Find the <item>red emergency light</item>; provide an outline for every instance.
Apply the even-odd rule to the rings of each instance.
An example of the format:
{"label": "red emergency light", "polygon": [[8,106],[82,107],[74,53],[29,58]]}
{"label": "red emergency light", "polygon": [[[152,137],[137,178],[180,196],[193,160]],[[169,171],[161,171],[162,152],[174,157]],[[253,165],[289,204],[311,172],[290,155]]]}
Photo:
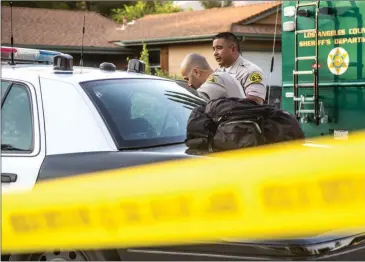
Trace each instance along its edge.
{"label": "red emergency light", "polygon": [[44,50],[33,49],[23,48],[15,48],[3,46],[1,48],[1,59],[10,60],[11,60],[11,54],[14,53],[14,60],[23,61],[45,62],[53,63],[53,59],[55,55],[61,54],[60,52]]}

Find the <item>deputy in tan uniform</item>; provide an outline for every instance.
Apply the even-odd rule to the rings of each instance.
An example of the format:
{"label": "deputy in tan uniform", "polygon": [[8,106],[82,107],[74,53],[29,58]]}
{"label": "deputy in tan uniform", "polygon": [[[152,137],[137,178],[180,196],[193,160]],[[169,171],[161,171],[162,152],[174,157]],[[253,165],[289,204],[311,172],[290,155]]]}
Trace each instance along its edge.
{"label": "deputy in tan uniform", "polygon": [[215,71],[220,72],[227,72],[236,78],[240,83],[245,93],[247,99],[253,100],[259,104],[263,104],[266,96],[266,84],[262,69],[253,63],[243,58],[240,54],[240,49],[239,42],[236,36],[228,31],[215,36],[213,42],[213,54],[220,67]]}
{"label": "deputy in tan uniform", "polygon": [[220,98],[234,97],[245,98],[245,95],[241,87],[239,82],[231,75],[226,72],[215,72],[210,66],[207,61],[205,57],[199,54],[195,53],[191,53],[185,57],[181,65],[180,71],[182,76],[188,83],[189,87],[196,89],[201,96],[206,99],[209,100]]}

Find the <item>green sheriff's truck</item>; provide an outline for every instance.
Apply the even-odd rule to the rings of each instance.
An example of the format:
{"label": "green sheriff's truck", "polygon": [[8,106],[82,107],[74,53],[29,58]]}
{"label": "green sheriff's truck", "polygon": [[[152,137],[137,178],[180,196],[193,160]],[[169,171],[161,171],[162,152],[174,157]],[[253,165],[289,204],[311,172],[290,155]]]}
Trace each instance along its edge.
{"label": "green sheriff's truck", "polygon": [[365,27],[364,23],[365,9],[365,1],[283,1],[282,8],[282,56],[283,66],[282,70],[283,84],[281,95],[281,107],[297,116],[307,137],[314,137],[324,135],[332,135],[336,138],[346,138],[349,132],[365,128]]}

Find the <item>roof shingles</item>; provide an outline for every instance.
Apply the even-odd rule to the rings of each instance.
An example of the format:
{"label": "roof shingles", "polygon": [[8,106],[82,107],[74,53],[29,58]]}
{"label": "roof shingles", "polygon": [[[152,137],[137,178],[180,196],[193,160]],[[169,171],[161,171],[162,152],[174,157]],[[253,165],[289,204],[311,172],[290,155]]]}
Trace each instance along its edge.
{"label": "roof shingles", "polygon": [[[248,19],[259,15],[275,8],[281,2],[271,2],[273,3],[253,4],[246,6],[221,8],[217,8],[199,11],[191,11],[167,14],[149,15],[137,20],[135,24],[129,26],[124,30],[117,30],[121,25],[95,12],[91,12],[63,10],[17,7],[13,7],[13,33],[15,43],[26,45],[61,46],[81,46],[82,40],[82,30],[84,15],[86,16],[86,20],[84,42],[84,47],[118,47],[111,42],[114,41],[123,41],[130,40],[134,41],[183,37],[208,35],[215,34],[222,31],[229,31],[245,33],[270,34],[274,32],[274,25],[239,25],[239,23]],[[3,6],[1,12],[1,32],[2,36],[1,43],[10,44],[10,7]]]}
{"label": "roof shingles", "polygon": [[[85,14],[85,28],[84,45],[91,47],[112,47],[116,45],[108,42],[108,37],[113,30],[119,25],[111,20],[95,12],[46,9],[37,8],[13,7],[13,28],[14,42],[26,45],[45,45],[68,46],[81,46],[82,42],[82,29],[84,16]],[[10,8],[6,6],[2,6],[1,15],[1,25],[2,43],[10,43]]]}

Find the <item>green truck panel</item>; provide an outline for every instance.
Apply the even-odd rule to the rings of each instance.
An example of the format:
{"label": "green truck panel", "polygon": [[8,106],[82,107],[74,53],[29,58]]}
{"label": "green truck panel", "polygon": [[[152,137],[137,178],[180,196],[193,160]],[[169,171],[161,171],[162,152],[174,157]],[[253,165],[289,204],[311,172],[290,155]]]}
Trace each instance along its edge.
{"label": "green truck panel", "polygon": [[[299,117],[307,137],[333,134],[335,130],[345,130],[352,131],[365,128],[365,27],[364,23],[365,9],[365,1],[319,1],[318,30],[318,69],[319,103],[322,116],[318,126],[314,120],[314,115],[302,113]],[[295,64],[295,31],[282,31],[282,59],[283,63],[282,76],[283,81],[282,96],[282,108],[294,114],[294,105],[293,98],[287,96],[294,91],[293,82],[293,72]],[[298,48],[297,57],[315,56],[315,32],[307,32],[298,34],[297,44]],[[316,10],[315,6],[300,7],[302,16],[297,16],[297,30],[314,29],[315,25]],[[311,71],[315,64],[315,60],[298,61],[298,71]],[[284,1],[282,8],[282,22],[295,21],[295,17],[285,17],[284,8],[297,5],[297,1]],[[300,87],[298,96],[314,96],[314,87]],[[298,75],[299,83],[313,84],[313,75]],[[313,104],[302,104],[302,109],[313,109]],[[314,1],[299,1],[300,4]]]}

